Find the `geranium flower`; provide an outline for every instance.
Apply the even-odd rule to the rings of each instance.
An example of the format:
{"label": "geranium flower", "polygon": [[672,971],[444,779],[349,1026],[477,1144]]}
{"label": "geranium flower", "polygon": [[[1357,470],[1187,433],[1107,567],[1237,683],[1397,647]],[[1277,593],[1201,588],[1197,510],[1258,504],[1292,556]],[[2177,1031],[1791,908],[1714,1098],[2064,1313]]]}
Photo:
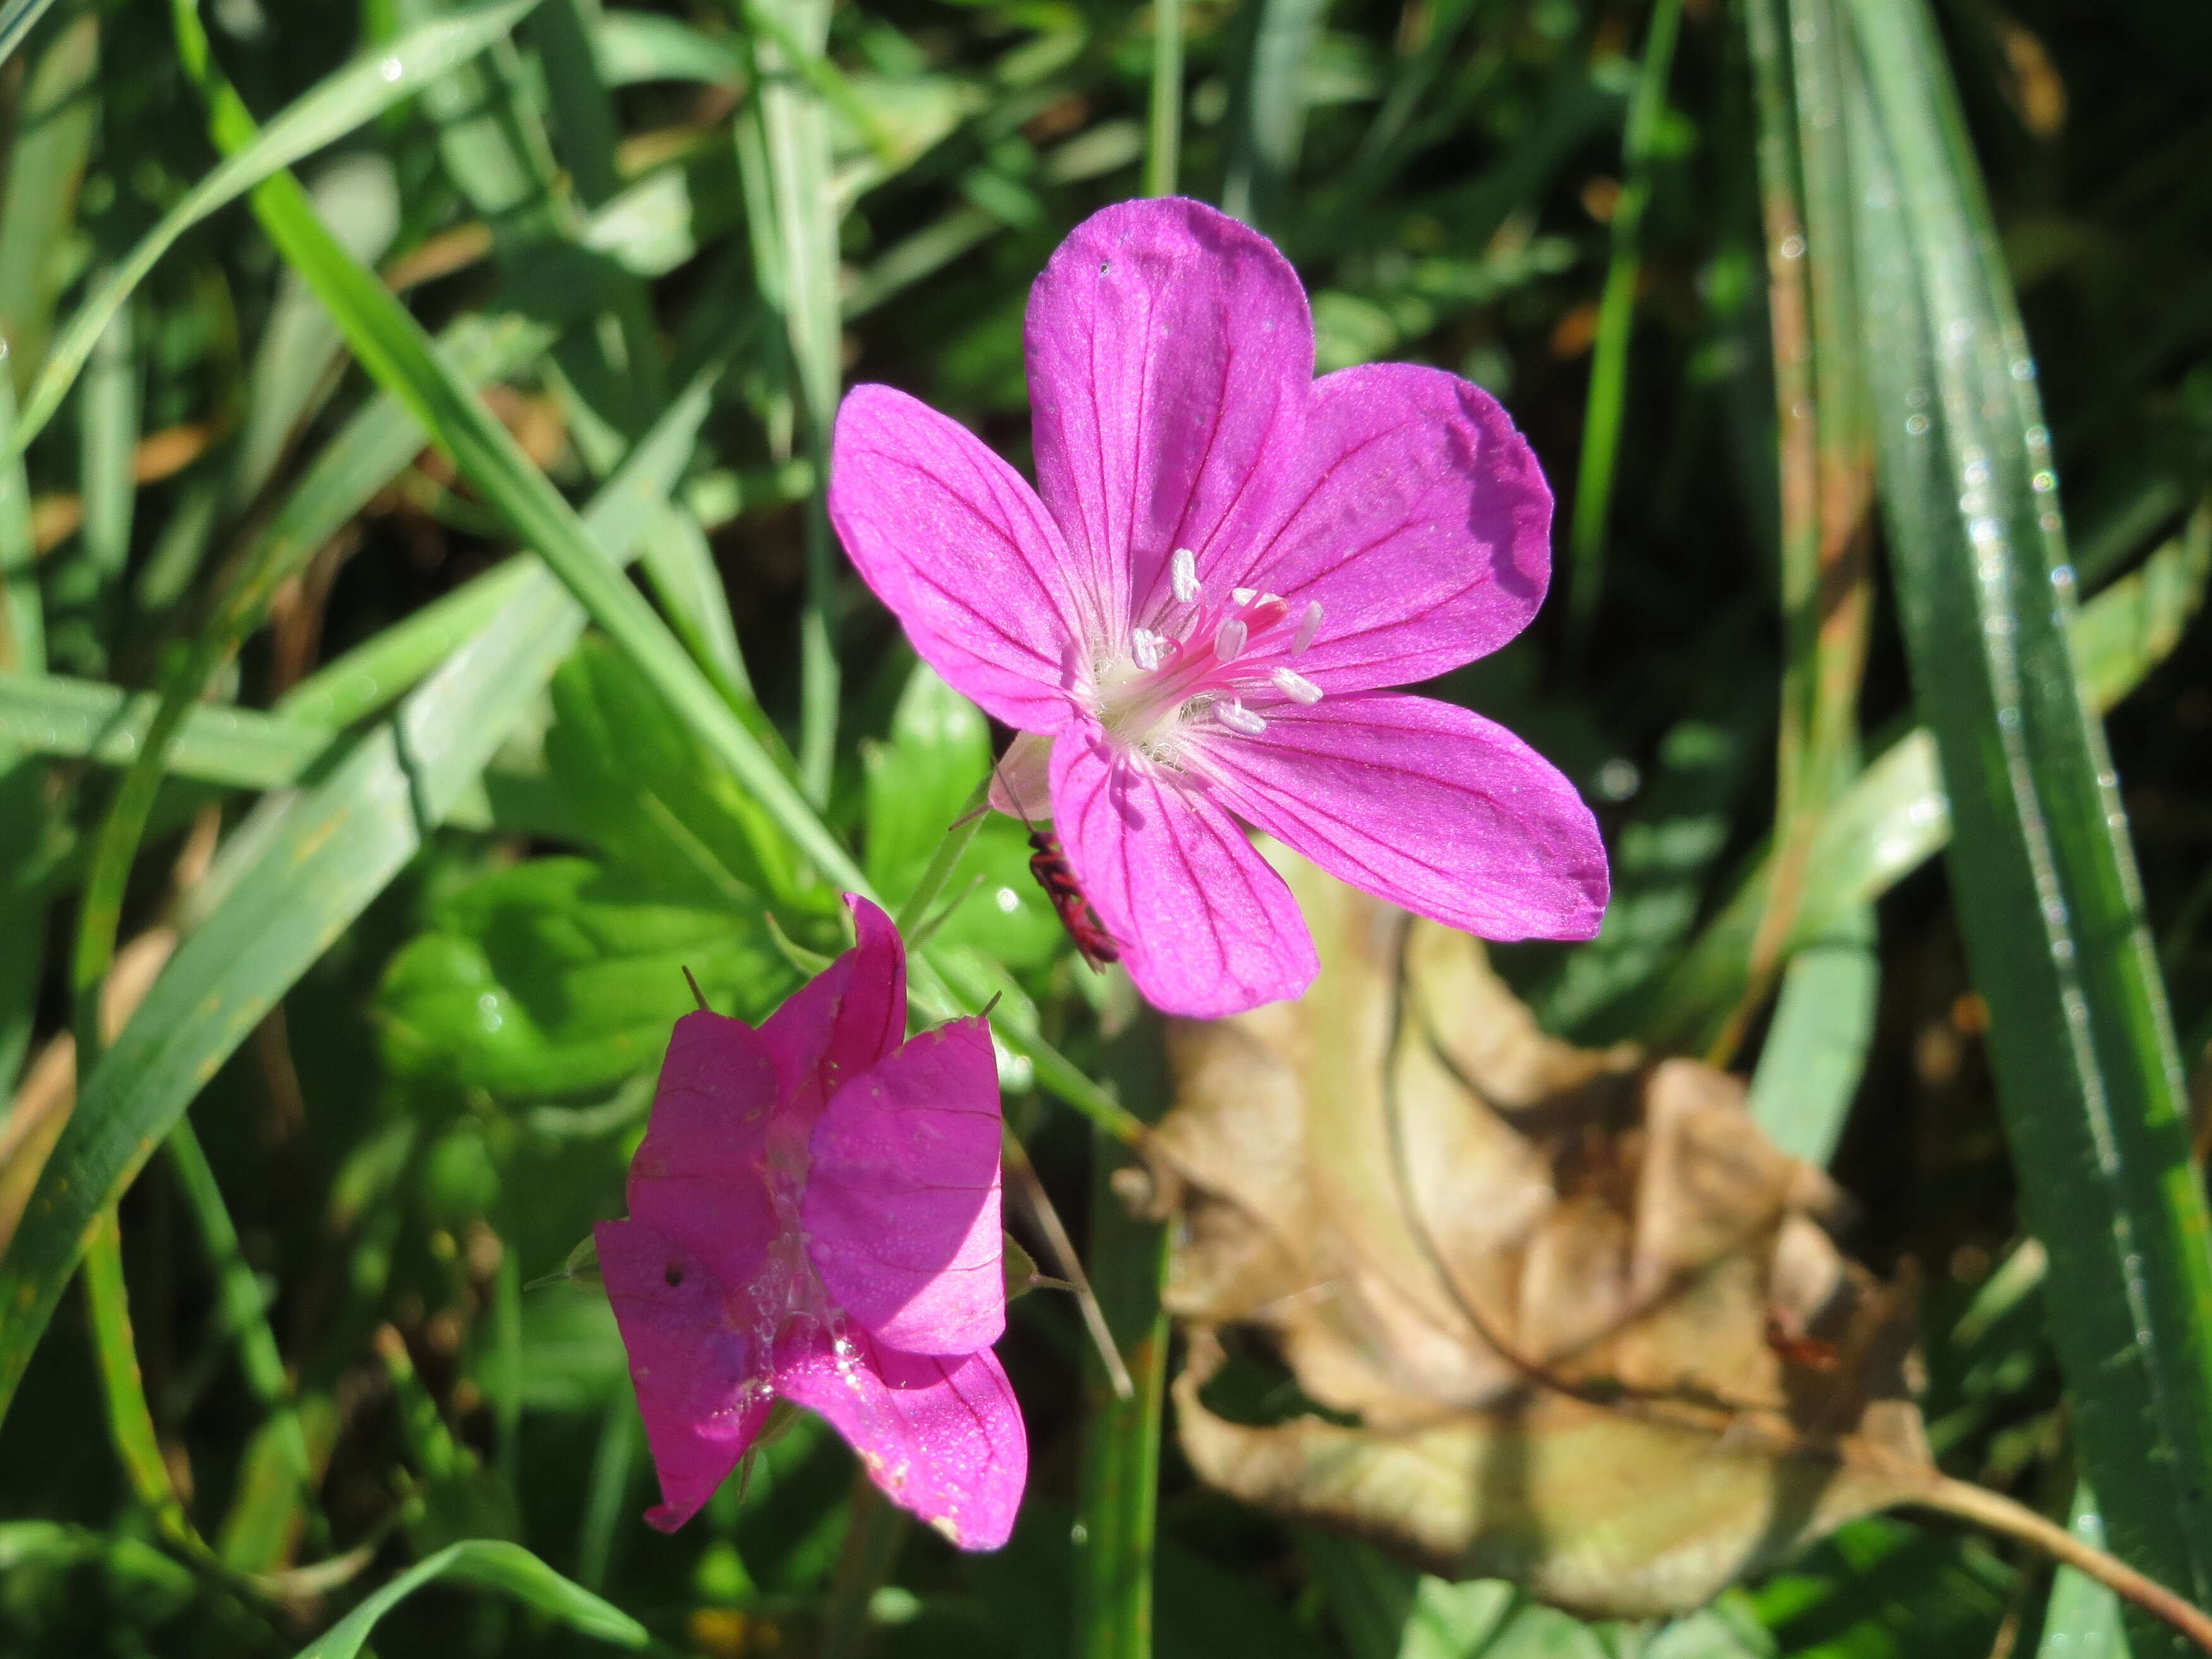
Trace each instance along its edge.
{"label": "geranium flower", "polygon": [[1386,690],[1434,677],[1497,649],[1531,620],[1548,583],[1551,498],[1533,455],[1495,399],[1451,374],[1404,363],[1352,368],[1316,380],[1312,318],[1297,274],[1263,236],[1194,201],[1150,199],[1104,209],[1067,237],[1031,290],[1026,337],[1038,490],[961,426],[895,389],[861,385],[844,399],[835,432],[829,511],[854,562],[932,667],[991,714],[1021,732],[994,803],[1051,816],[1072,867],[1142,992],[1163,1010],[1215,1018],[1302,992],[1317,966],[1297,903],[1241,827],[1262,830],[1349,883],[1449,925],[1494,939],[1585,939],[1596,932],[1607,896],[1606,860],[1590,812],[1560,773],[1504,728],[1457,707]]}
{"label": "geranium flower", "polygon": [[1017,1403],[991,1346],[1005,1328],[1000,1192],[1000,1114],[992,1044],[981,1018],[958,1019],[907,1041],[904,945],[877,906],[848,896],[859,941],[758,1028],[704,1011],[683,1017],[672,1032],[646,1133],[628,1173],[629,1218],[594,1227],[602,1276],[620,1328],[664,1499],[646,1518],[672,1531],[698,1510],[753,1443],[776,1395],[820,1413],[859,1453],[878,1486],[964,1548],[997,1548],[1008,1536],[1026,1478],[1026,1440]]}

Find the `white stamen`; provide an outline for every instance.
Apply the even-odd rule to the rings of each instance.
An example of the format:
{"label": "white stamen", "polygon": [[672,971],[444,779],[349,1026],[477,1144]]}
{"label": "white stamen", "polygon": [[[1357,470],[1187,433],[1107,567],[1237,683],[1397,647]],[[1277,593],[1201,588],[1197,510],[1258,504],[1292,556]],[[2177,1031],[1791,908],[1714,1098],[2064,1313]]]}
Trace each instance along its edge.
{"label": "white stamen", "polygon": [[1144,628],[1135,628],[1132,633],[1132,653],[1137,666],[1147,673],[1159,668],[1164,641],[1161,635]]}
{"label": "white stamen", "polygon": [[1249,606],[1257,596],[1256,590],[1248,587],[1237,587],[1231,590],[1233,600],[1240,606]]}
{"label": "white stamen", "polygon": [[1175,550],[1171,560],[1171,582],[1175,598],[1179,603],[1188,604],[1200,596],[1200,586],[1196,574],[1194,553],[1187,548]]}
{"label": "white stamen", "polygon": [[1279,666],[1273,671],[1272,678],[1274,684],[1286,696],[1295,702],[1310,706],[1321,701],[1323,695],[1321,687],[1286,667]]}
{"label": "white stamen", "polygon": [[1224,620],[1217,629],[1214,643],[1215,655],[1223,662],[1233,661],[1243,651],[1247,642],[1248,630],[1246,623],[1234,617]]}
{"label": "white stamen", "polygon": [[1322,618],[1322,608],[1319,601],[1310,602],[1300,620],[1291,647],[1293,654],[1302,653],[1310,646]]}
{"label": "white stamen", "polygon": [[1213,714],[1222,725],[1243,735],[1255,736],[1262,734],[1267,728],[1267,722],[1263,717],[1244,708],[1240,700],[1232,700],[1213,704]]}
{"label": "white stamen", "polygon": [[1258,597],[1260,604],[1263,606],[1274,605],[1287,605],[1279,595],[1262,592]]}

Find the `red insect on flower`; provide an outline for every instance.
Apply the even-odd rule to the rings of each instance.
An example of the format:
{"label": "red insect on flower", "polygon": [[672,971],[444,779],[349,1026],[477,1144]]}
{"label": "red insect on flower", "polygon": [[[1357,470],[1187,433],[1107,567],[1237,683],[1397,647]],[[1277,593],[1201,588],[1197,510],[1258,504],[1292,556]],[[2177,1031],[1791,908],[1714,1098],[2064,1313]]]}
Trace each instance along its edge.
{"label": "red insect on flower", "polygon": [[1121,946],[1103,926],[1073,872],[1054,831],[1038,829],[1024,811],[1001,771],[998,775],[1023,819],[1033,852],[1029,862],[1032,874],[1044,891],[1079,955],[1095,969],[1120,961]]}

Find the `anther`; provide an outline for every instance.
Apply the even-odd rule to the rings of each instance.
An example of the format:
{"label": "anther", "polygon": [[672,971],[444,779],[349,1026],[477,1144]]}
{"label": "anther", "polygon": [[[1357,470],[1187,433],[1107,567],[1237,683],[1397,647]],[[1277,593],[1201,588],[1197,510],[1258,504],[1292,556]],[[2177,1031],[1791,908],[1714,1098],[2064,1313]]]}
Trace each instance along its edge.
{"label": "anther", "polygon": [[1232,599],[1240,606],[1249,605],[1257,596],[1256,590],[1248,587],[1238,587],[1231,590]]}
{"label": "anther", "polygon": [[1310,706],[1321,701],[1323,694],[1321,689],[1310,680],[1286,667],[1278,666],[1273,670],[1271,677],[1273,684],[1287,697],[1299,704]]}
{"label": "anther", "polygon": [[1263,717],[1244,708],[1240,700],[1232,700],[1213,704],[1213,713],[1222,725],[1243,735],[1255,736],[1262,734],[1267,730],[1267,721]]}
{"label": "anther", "polygon": [[1171,582],[1175,598],[1179,603],[1188,604],[1197,598],[1200,592],[1200,585],[1196,574],[1194,553],[1185,548],[1175,550],[1171,560]]}
{"label": "anther", "polygon": [[1243,651],[1248,637],[1247,625],[1243,620],[1232,617],[1224,620],[1217,629],[1214,642],[1215,655],[1220,661],[1226,662],[1235,659]]}
{"label": "anther", "polygon": [[1146,672],[1156,671],[1160,665],[1164,641],[1161,635],[1140,627],[1132,629],[1132,653],[1137,666]]}
{"label": "anther", "polygon": [[1322,608],[1319,601],[1309,602],[1300,620],[1291,647],[1293,654],[1302,653],[1310,646],[1322,618]]}

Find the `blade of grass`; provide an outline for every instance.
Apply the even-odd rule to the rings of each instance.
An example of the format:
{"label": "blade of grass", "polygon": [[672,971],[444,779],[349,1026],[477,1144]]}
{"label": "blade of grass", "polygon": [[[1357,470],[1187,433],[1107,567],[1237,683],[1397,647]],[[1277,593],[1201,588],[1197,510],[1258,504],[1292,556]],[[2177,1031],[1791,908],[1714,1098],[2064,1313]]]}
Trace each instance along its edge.
{"label": "blade of grass", "polygon": [[129,560],[136,495],[134,458],[141,428],[139,375],[131,308],[118,307],[94,344],[80,410],[80,484],[83,515],[80,534],[81,552],[97,583],[101,606],[112,593]]}
{"label": "blade of grass", "polygon": [[[1089,1259],[1090,1279],[1114,1347],[1123,1358],[1133,1389],[1124,1397],[1098,1353],[1086,1351],[1084,1369],[1085,1412],[1075,1538],[1073,1652],[1081,1659],[1148,1659],[1152,1651],[1154,1552],[1158,1502],[1158,1473],[1169,1331],[1160,1297],[1167,1266],[1167,1228],[1160,1222],[1133,1214],[1115,1182],[1126,1153],[1103,1133],[1093,1136]],[[1156,1114],[1166,1097],[1162,1026],[1148,1012],[1115,1042],[1114,1072],[1119,1091]]]}
{"label": "blade of grass", "polygon": [[756,25],[753,49],[759,84],[756,116],[774,225],[772,243],[779,266],[772,295],[783,314],[816,488],[805,518],[806,592],[799,624],[801,715],[798,758],[801,790],[816,808],[827,800],[835,753],[841,678],[834,646],[836,566],[823,491],[828,474],[828,446],[840,387],[840,314],[837,289],[838,212],[832,182],[827,122],[823,97],[805,72],[825,48],[829,21],[828,0],[780,0],[773,6],[757,3],[739,5],[740,15]]}
{"label": "blade of grass", "polygon": [[[11,386],[26,385],[45,356],[55,300],[55,256],[74,227],[76,201],[100,111],[94,85],[100,58],[99,19],[88,11],[58,32],[42,52],[22,93],[0,205],[0,337],[8,348]],[[21,39],[8,34],[8,17],[35,17],[45,9],[41,0],[12,6],[0,19],[0,60],[4,60]]]}
{"label": "blade of grass", "polygon": [[[2036,1659],[2127,1659],[2128,1650],[2117,1595],[2073,1567],[2061,1565],[2054,1576]],[[2075,1489],[2069,1523],[2069,1530],[2095,1548],[2108,1547],[2093,1492],[2084,1484]]]}
{"label": "blade of grass", "polygon": [[[1860,181],[1858,239],[1866,258],[1865,328],[1886,343],[1872,358],[1883,498],[1917,700],[1936,738],[1956,833],[1948,862],[1974,981],[1991,1011],[1988,1042],[2028,1224],[2050,1251],[2051,1327],[2069,1390],[2076,1438],[2118,1553],[2201,1604],[2212,1595],[2212,1225],[2187,1139],[2179,1057],[2147,931],[2126,824],[2100,727],[2086,708],[2068,637],[2073,589],[2033,370],[1935,28],[1915,0],[1852,0],[1851,14],[1867,82],[1848,112]],[[2137,1653],[2180,1650],[2167,1633],[2130,1620]]]}
{"label": "blade of grass", "polygon": [[1577,661],[1585,653],[1595,621],[1603,579],[1606,533],[1625,412],[1629,349],[1641,269],[1640,229],[1651,192],[1651,168],[1656,137],[1664,110],[1681,14],[1680,0],[1656,0],[1648,26],[1644,55],[1627,112],[1623,141],[1623,183],[1609,227],[1611,252],[1600,303],[1572,521],[1572,577],[1569,586],[1569,651]]}
{"label": "blade of grass", "polygon": [[[131,696],[105,683],[55,677],[0,675],[0,737],[27,752],[89,758],[111,765],[129,766],[138,759],[160,705],[151,694]],[[160,764],[161,773],[247,788],[269,789],[293,783],[332,744],[332,732],[252,711],[198,706],[191,708],[179,724]]]}
{"label": "blade of grass", "polygon": [[1327,0],[1260,0],[1241,95],[1242,110],[1220,202],[1224,212],[1256,224],[1265,224],[1276,212],[1296,170],[1303,143],[1307,106],[1307,62],[1319,37],[1328,10]]}
{"label": "blade of grass", "polygon": [[1776,1146],[1817,1165],[1826,1166],[1834,1154],[1872,1047],[1881,971],[1873,910],[1861,904],[1847,910],[1840,925],[1824,937],[1802,944],[1792,956],[1752,1082],[1750,1103],[1753,1115]]}
{"label": "blade of grass", "polygon": [[357,1659],[376,1623],[396,1605],[422,1586],[439,1579],[501,1591],[550,1618],[603,1642],[633,1650],[647,1648],[653,1640],[645,1627],[616,1607],[561,1576],[522,1547],[505,1540],[477,1539],[450,1544],[380,1588],[339,1622],[299,1651],[296,1659]]}
{"label": "blade of grass", "polygon": [[1742,994],[1707,1051],[1709,1060],[1727,1064],[1785,958],[1796,911],[1806,901],[1821,814],[1857,763],[1856,705],[1871,600],[1866,546],[1872,463],[1850,226],[1850,176],[1840,112],[1844,37],[1832,0],[1788,0],[1787,21],[1771,0],[1754,0],[1746,14],[1760,126],[1759,158],[1767,239],[1779,457],[1780,562],[1785,660],[1778,743],[1775,850],[1765,907],[1752,938]]}
{"label": "blade of grass", "polygon": [[1153,46],[1144,177],[1145,193],[1151,197],[1168,197],[1177,192],[1181,142],[1183,68],[1183,49],[1181,0],[1151,0]]}
{"label": "blade of grass", "polygon": [[88,1322],[103,1389],[110,1437],[137,1499],[149,1510],[161,1533],[196,1558],[213,1555],[197,1534],[176,1492],[145,1395],[132,1334],[117,1219],[112,1208],[103,1212],[88,1231],[83,1254],[83,1285]]}
{"label": "blade of grass", "polygon": [[26,398],[15,441],[26,446],[51,418],[95,344],[137,285],[184,231],[295,161],[353,131],[465,62],[505,33],[538,0],[499,0],[492,4],[426,24],[382,51],[368,53],[330,76],[283,111],[251,142],[239,146],[179,201],[82,304],[55,343]]}

